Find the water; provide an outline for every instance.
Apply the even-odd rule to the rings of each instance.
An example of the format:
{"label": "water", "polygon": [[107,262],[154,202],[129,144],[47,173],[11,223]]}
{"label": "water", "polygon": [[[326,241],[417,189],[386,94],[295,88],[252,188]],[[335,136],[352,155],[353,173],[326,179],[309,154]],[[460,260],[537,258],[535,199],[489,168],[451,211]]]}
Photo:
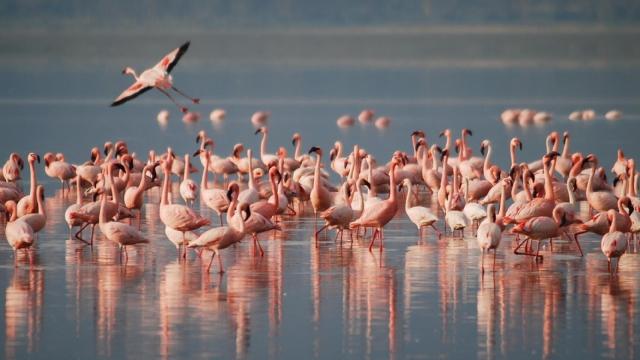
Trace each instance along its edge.
{"label": "water", "polygon": [[[22,254],[13,268],[13,255],[6,243],[0,247],[0,335],[4,344],[3,358],[225,358],[546,358],[579,357],[636,358],[639,328],[637,320],[640,264],[637,252],[623,256],[618,277],[609,277],[597,236],[583,236],[584,258],[577,257],[574,246],[560,241],[544,248],[542,264],[512,254],[512,237],[505,235],[498,251],[496,270],[480,275],[480,252],[470,231],[464,240],[438,239],[431,233],[420,242],[414,227],[401,212],[386,228],[385,250],[369,252],[367,238],[338,244],[323,234],[319,248],[313,247],[311,214],[283,219],[283,233],[264,235],[265,257],[254,256],[250,240],[224,251],[225,275],[205,271],[206,261],[191,254],[187,263],[179,263],[159,221],[157,189],[149,193],[140,228],[153,241],[132,251],[126,266],[121,264],[117,247],[98,234],[94,249],[70,239],[62,214],[76,198],[60,194],[59,184],[46,177],[40,164],[38,178],[46,185],[48,226],[40,233],[33,267]],[[370,53],[361,66],[356,51],[341,55],[340,50],[361,44],[359,39],[347,41],[319,59],[312,47],[295,53],[280,33],[261,39],[291,52],[281,60],[264,49],[254,53],[227,47],[218,52],[203,34],[175,70],[176,85],[203,98],[203,105],[193,107],[204,115],[197,125],[184,125],[174,108],[160,94],[151,92],[117,109],[106,106],[130,81],[117,73],[126,64],[142,69],[182,40],[133,37],[128,45],[99,35],[78,36],[80,43],[38,36],[21,43],[3,34],[0,104],[3,116],[0,148],[4,158],[11,152],[64,152],[68,160],[77,163],[87,160],[91,147],[122,138],[142,158],[150,148],[161,152],[170,144],[178,154],[194,152],[196,131],[204,129],[215,139],[217,153],[226,155],[237,141],[257,150],[259,142],[248,120],[254,110],[271,110],[269,151],[289,146],[292,132],[301,132],[305,149],[314,145],[328,148],[338,138],[349,147],[358,142],[384,162],[395,148],[410,151],[409,133],[424,128],[429,142],[442,142],[436,135],[447,126],[457,134],[463,126],[475,130],[470,142],[477,154],[481,139],[492,139],[497,164],[507,165],[507,142],[516,135],[525,143],[519,158],[530,162],[542,154],[545,135],[553,129],[572,133],[572,151],[594,152],[608,168],[620,146],[632,157],[640,151],[636,138],[640,109],[636,54],[621,42],[582,61],[591,51],[579,45],[567,55],[555,48],[545,55],[526,50],[528,62],[505,50],[522,43],[517,34],[493,47],[491,31],[474,59],[455,51],[445,37],[437,42],[442,56],[401,52],[421,42],[410,36],[395,58],[382,50]],[[554,113],[554,121],[545,127],[505,128],[497,118],[504,107],[533,107]],[[394,120],[384,133],[371,127],[337,130],[334,119],[343,114],[355,114],[367,106]],[[622,121],[574,123],[565,119],[571,110],[594,107],[600,115],[613,107],[625,111]],[[228,110],[224,124],[213,125],[207,113],[216,106]],[[161,107],[172,110],[172,118],[164,130],[154,119]],[[593,41],[610,44],[609,35],[598,35]],[[500,62],[490,55],[498,46]],[[582,35],[571,33],[566,44]],[[214,214],[196,204],[207,217]],[[150,43],[143,51],[135,44]],[[432,204],[425,194],[420,202]],[[307,33],[307,42],[318,40]]]}

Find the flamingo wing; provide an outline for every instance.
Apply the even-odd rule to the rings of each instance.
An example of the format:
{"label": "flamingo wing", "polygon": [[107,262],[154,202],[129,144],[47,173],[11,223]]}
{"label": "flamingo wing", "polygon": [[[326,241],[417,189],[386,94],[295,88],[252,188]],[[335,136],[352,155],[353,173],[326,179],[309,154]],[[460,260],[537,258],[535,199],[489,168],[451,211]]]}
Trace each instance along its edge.
{"label": "flamingo wing", "polygon": [[178,48],[175,49],[168,54],[163,57],[162,60],[155,65],[154,68],[159,69],[168,73],[173,69],[183,55],[185,54],[189,47],[190,42],[188,41],[182,45]]}
{"label": "flamingo wing", "polygon": [[120,105],[130,100],[151,89],[153,87],[145,85],[142,81],[137,81],[120,94],[111,104],[112,107]]}

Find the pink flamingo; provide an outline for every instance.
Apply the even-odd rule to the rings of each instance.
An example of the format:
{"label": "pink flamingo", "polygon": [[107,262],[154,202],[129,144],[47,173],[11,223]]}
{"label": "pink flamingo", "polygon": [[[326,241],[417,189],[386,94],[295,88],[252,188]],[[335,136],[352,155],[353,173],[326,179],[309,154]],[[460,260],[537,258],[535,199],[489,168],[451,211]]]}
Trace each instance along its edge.
{"label": "pink flamingo", "polygon": [[34,153],[30,153],[27,160],[28,160],[30,172],[30,194],[21,198],[17,204],[18,217],[21,217],[25,215],[30,213],[34,213],[38,211],[38,206],[36,196],[37,181],[36,177],[35,162],[40,162],[40,156]]}
{"label": "pink flamingo", "polygon": [[182,257],[186,259],[186,240],[184,236],[185,232],[194,230],[210,224],[209,220],[197,214],[187,206],[176,204],[170,204],[168,198],[169,189],[170,185],[171,169],[173,158],[173,152],[169,147],[167,156],[163,164],[163,169],[165,174],[161,196],[160,211],[160,220],[167,226],[183,233],[183,239],[184,249]]}
{"label": "pink flamingo", "polygon": [[112,102],[111,106],[118,106],[128,101],[153,88],[156,89],[168,97],[183,113],[187,113],[188,109],[180,104],[169,94],[168,90],[173,90],[191,101],[195,104],[199,104],[199,99],[190,97],[179,90],[173,84],[173,79],[170,73],[180,59],[186,53],[191,42],[187,42],[163,57],[162,60],[153,67],[144,71],[138,76],[135,71],[130,67],[126,67],[121,73],[133,76],[136,82],[124,91]]}
{"label": "pink flamingo", "polygon": [[34,231],[28,223],[22,220],[17,218],[17,211],[16,204],[13,200],[9,200],[5,205],[7,211],[10,216],[5,229],[5,236],[7,241],[14,251],[14,266],[17,266],[17,251],[23,249],[28,252],[30,262],[32,262],[32,257],[29,251],[34,242]]}
{"label": "pink flamingo", "polygon": [[[384,247],[384,235],[383,228],[395,215],[398,208],[396,183],[394,175],[389,177],[390,185],[389,183],[390,194],[388,199],[382,201],[376,206],[368,208],[365,208],[360,218],[350,224],[351,229],[361,226],[364,227],[373,227],[375,228],[369,247],[370,252],[377,237],[380,239],[380,253]],[[397,162],[392,162],[390,172],[392,174],[397,166]]]}
{"label": "pink flamingo", "polygon": [[[608,270],[611,272],[617,272],[620,259],[625,252],[627,248],[628,235],[618,230],[617,229],[617,218],[615,210],[609,210],[607,213],[608,218],[611,223],[609,230],[602,238],[601,243],[601,250],[608,260]],[[611,268],[611,258],[619,258],[614,269]]]}

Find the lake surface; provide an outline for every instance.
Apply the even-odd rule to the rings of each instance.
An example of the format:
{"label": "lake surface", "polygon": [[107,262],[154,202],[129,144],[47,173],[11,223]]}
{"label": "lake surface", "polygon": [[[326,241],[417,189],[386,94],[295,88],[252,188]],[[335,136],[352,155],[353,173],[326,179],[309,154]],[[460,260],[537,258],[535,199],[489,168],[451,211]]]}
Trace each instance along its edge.
{"label": "lake surface", "polygon": [[[14,269],[12,252],[6,242],[0,245],[0,335],[4,344],[3,358],[338,358],[637,358],[639,335],[640,256],[635,251],[622,257],[619,275],[610,278],[598,235],[582,236],[583,258],[577,256],[574,246],[560,241],[544,249],[542,264],[514,255],[512,237],[505,234],[498,253],[496,271],[480,274],[480,251],[470,230],[463,240],[436,237],[431,233],[421,241],[405,214],[399,214],[386,228],[385,251],[368,252],[368,238],[338,244],[323,234],[319,249],[313,246],[313,216],[309,209],[302,216],[283,219],[283,233],[263,235],[264,257],[254,256],[250,240],[223,252],[226,274],[206,273],[203,261],[190,253],[187,263],[179,262],[158,218],[158,190],[153,190],[147,198],[140,227],[152,242],[131,252],[127,265],[120,264],[117,247],[98,234],[93,249],[70,239],[63,214],[76,196],[62,196],[58,183],[47,178],[40,164],[38,178],[46,185],[48,224],[39,235],[33,267],[23,255]],[[409,50],[422,47],[421,33],[405,36],[394,57],[384,50],[403,36],[379,41],[383,44],[360,59],[358,53],[340,51],[363,43],[357,36],[340,45],[341,34],[321,34],[329,50],[321,57],[311,44],[318,36],[302,33],[302,41],[275,33],[253,43],[280,44],[287,52],[281,59],[268,51],[216,47],[215,36],[193,35],[192,48],[174,71],[176,86],[203,98],[203,104],[192,108],[204,115],[198,124],[184,125],[175,109],[160,93],[150,92],[118,108],[107,106],[130,82],[118,72],[127,64],[141,71],[183,40],[135,36],[126,43],[116,41],[123,36],[91,35],[67,42],[38,34],[16,39],[2,34],[0,108],[2,112],[1,155],[5,159],[10,152],[64,152],[69,162],[87,161],[91,147],[123,138],[141,158],[151,149],[161,152],[171,145],[178,155],[195,151],[195,134],[203,128],[216,141],[216,153],[228,154],[236,142],[258,150],[259,142],[248,119],[255,110],[271,110],[269,151],[289,146],[292,133],[302,133],[305,150],[314,145],[329,148],[338,138],[349,147],[357,143],[385,161],[395,149],[411,150],[410,132],[424,128],[429,142],[443,142],[436,135],[445,128],[474,130],[471,142],[476,154],[483,139],[493,140],[496,164],[507,166],[507,143],[515,135],[525,143],[518,159],[532,161],[543,154],[545,135],[552,130],[571,132],[573,152],[596,153],[609,169],[619,146],[632,158],[639,153],[640,83],[636,50],[625,51],[625,36],[593,33],[596,52],[584,44],[563,52],[559,45],[542,54],[522,44],[529,39],[543,50],[554,35],[501,34],[496,44],[494,31],[484,31],[477,45],[477,59],[470,50],[457,53],[444,35],[427,37],[438,56]],[[543,127],[507,128],[497,119],[506,107],[529,107],[554,113],[554,121]],[[345,113],[355,115],[366,106],[392,118],[391,128],[380,132],[372,126],[338,130],[334,120]],[[590,122],[568,122],[569,111],[593,107],[601,116]],[[228,110],[224,124],[211,124],[207,115],[215,106]],[[565,31],[558,38],[566,44],[585,43],[580,32]],[[603,120],[602,113],[615,108],[624,111],[623,119],[614,123]],[[168,126],[158,126],[155,114],[164,107],[172,112]],[[365,44],[375,44],[376,34],[364,32]],[[454,45],[468,41],[458,33],[451,36]],[[290,44],[300,42],[309,46],[297,51]],[[431,200],[423,193],[421,203],[431,206]],[[236,34],[241,45],[248,35]]]}

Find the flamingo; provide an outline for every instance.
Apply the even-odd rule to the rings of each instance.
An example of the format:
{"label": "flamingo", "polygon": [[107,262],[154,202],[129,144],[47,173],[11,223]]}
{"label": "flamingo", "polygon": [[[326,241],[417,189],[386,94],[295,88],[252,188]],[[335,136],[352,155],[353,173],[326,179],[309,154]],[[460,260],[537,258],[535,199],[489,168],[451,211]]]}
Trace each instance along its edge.
{"label": "flamingo", "polygon": [[16,153],[11,153],[8,160],[5,163],[2,169],[2,173],[5,180],[9,182],[14,182],[21,179],[20,171],[24,168],[24,163],[21,157]]}
{"label": "flamingo", "polygon": [[598,211],[607,211],[611,209],[615,209],[617,205],[617,200],[614,194],[608,191],[595,191],[593,185],[593,181],[595,174],[598,162],[597,158],[593,155],[588,155],[587,160],[592,164],[586,191],[586,197],[590,207]]}
{"label": "flamingo", "polygon": [[[540,244],[542,240],[549,239],[563,235],[567,237],[564,227],[567,225],[566,216],[562,207],[552,209],[552,217],[544,216],[539,216],[531,217],[524,221],[520,222],[511,229],[512,233],[526,236],[526,238],[520,242],[514,251],[515,254],[522,255],[528,255],[535,256],[537,260],[542,258],[539,253]],[[537,249],[535,253],[519,252],[520,247],[531,240],[537,240]]]}
{"label": "flamingo", "polygon": [[33,213],[27,214],[21,217],[20,218],[29,224],[33,230],[34,233],[37,233],[45,227],[47,218],[46,213],[44,207],[44,188],[42,185],[38,185],[36,192],[37,194],[36,198],[38,213]]}
{"label": "flamingo", "polygon": [[17,212],[16,203],[12,200],[5,203],[6,210],[11,215],[6,225],[5,234],[7,241],[14,251],[14,266],[17,267],[17,250],[24,249],[28,253],[30,262],[32,262],[31,253],[27,250],[31,248],[34,242],[34,231],[28,223],[23,220],[17,218]]}
{"label": "flamingo", "polygon": [[[124,203],[127,208],[132,211],[134,210],[138,210],[139,218],[143,203],[143,199],[144,191],[146,191],[149,183],[154,181],[157,176],[155,170],[159,162],[156,162],[145,165],[142,171],[142,175],[140,179],[139,185],[136,187],[132,186],[126,189],[124,196]],[[151,173],[152,177],[147,176],[147,172]]]}
{"label": "flamingo", "polygon": [[255,134],[262,133],[262,138],[260,148],[260,159],[264,165],[268,167],[271,162],[277,162],[278,158],[277,155],[268,153],[267,152],[268,135],[269,131],[266,126],[262,126],[255,131]]}
{"label": "flamingo", "polygon": [[[229,199],[227,198],[226,191],[222,189],[210,188],[208,186],[207,175],[210,162],[210,152],[206,151],[205,167],[203,171],[201,182],[201,192],[200,190],[201,199],[205,204],[208,207],[213,210],[218,214],[220,221],[220,227],[223,223],[222,213],[227,212],[229,207]],[[204,150],[199,150],[193,155],[196,156]],[[234,183],[228,185],[238,187],[238,185]]]}
{"label": "flamingo", "polygon": [[253,171],[252,150],[248,148],[247,152],[248,160],[248,174],[249,178],[248,183],[248,188],[239,193],[239,203],[244,203],[251,204],[256,202],[260,200],[260,196],[258,187],[255,180]]}
{"label": "flamingo", "polygon": [[57,160],[54,154],[50,153],[46,153],[44,156],[45,168],[45,173],[50,177],[59,179],[61,183],[63,195],[64,193],[64,185],[67,184],[68,186],[68,180],[76,176],[76,172],[74,166],[64,161]]}
{"label": "flamingo", "polygon": [[341,188],[341,194],[343,197],[343,201],[339,202],[320,213],[320,217],[325,220],[325,224],[316,232],[315,237],[316,241],[315,244],[318,248],[318,234],[326,228],[333,228],[337,229],[336,240],[339,235],[342,244],[343,231],[349,228],[349,224],[355,219],[355,212],[352,208],[350,202],[350,186],[346,181]]}
{"label": "flamingo", "polygon": [[169,148],[167,157],[163,164],[163,168],[165,175],[163,183],[160,206],[160,218],[164,225],[183,233],[183,237],[184,251],[181,257],[186,258],[186,242],[185,233],[210,224],[209,220],[197,214],[187,206],[176,204],[170,204],[168,198],[170,183],[171,170],[173,158],[173,153],[171,148]]}
{"label": "flamingo", "polygon": [[82,206],[82,196],[81,189],[79,185],[81,176],[77,172],[76,179],[76,202],[68,207],[65,212],[65,220],[69,228],[69,235],[72,228],[78,226],[82,226],[83,222],[80,218],[72,218],[71,213],[79,211]]}
{"label": "flamingo", "polygon": [[[192,206],[194,202],[198,195],[198,186],[190,177],[190,159],[188,154],[185,154],[184,159],[185,164],[182,183],[181,181],[180,185],[179,190],[181,196],[187,205]],[[208,170],[206,168],[202,170],[205,172]]]}
{"label": "flamingo", "polygon": [[[222,260],[219,251],[239,242],[242,240],[245,234],[245,222],[252,215],[248,204],[243,204],[239,207],[240,223],[238,227],[234,226],[235,222],[230,222],[228,218],[229,226],[224,226],[211,229],[203,233],[196,239],[188,243],[188,247],[193,248],[204,248],[213,252],[206,271],[209,272],[214,258],[218,254],[219,266],[219,273],[223,275],[224,271]],[[237,201],[237,194],[232,206],[234,209]],[[242,212],[245,212],[245,218],[242,217]]]}
{"label": "flamingo", "polygon": [[[373,227],[375,228],[369,247],[370,252],[377,237],[380,239],[380,253],[384,247],[384,237],[383,228],[395,215],[398,208],[396,182],[394,176],[389,176],[389,185],[390,193],[389,198],[380,202],[377,206],[369,208],[365,208],[361,216],[350,224],[351,229],[361,226],[366,227]],[[393,173],[398,164],[395,161],[391,163],[390,173]],[[319,170],[319,165],[320,158],[317,159],[316,169]]]}
{"label": "flamingo", "polygon": [[169,94],[168,90],[172,90],[188,99],[195,104],[199,104],[199,99],[190,97],[176,88],[173,84],[173,79],[170,73],[180,59],[186,52],[189,48],[190,42],[186,42],[178,48],[164,56],[161,61],[152,67],[144,71],[138,76],[135,71],[130,67],[125,67],[122,73],[133,77],[136,81],[132,85],[120,94],[111,104],[112,107],[120,105],[128,101],[153,88],[156,89],[165,95],[184,113],[188,113],[188,108],[181,105]]}
{"label": "flamingo", "polygon": [[478,245],[482,251],[482,273],[484,273],[484,257],[485,253],[492,249],[494,250],[493,263],[493,269],[495,272],[495,259],[498,246],[499,246],[502,234],[502,228],[496,223],[495,204],[489,204],[487,208],[487,217],[480,225],[477,230],[477,239]]}
{"label": "flamingo", "polygon": [[36,196],[37,181],[36,177],[35,162],[40,163],[40,156],[34,153],[29,153],[27,160],[28,160],[30,172],[30,191],[29,195],[23,197],[18,201],[17,205],[18,217],[21,217],[27,214],[34,213],[38,211],[38,206]]}
{"label": "flamingo", "polygon": [[325,188],[320,175],[321,160],[323,152],[320,148],[314,146],[309,150],[309,154],[314,153],[317,155],[315,166],[313,182],[313,186],[310,193],[310,198],[314,212],[314,227],[316,227],[318,213],[326,210],[333,205],[332,201],[332,197],[329,191]]}
{"label": "flamingo", "polygon": [[[617,272],[620,259],[627,249],[628,235],[622,232],[617,229],[617,218],[615,210],[608,210],[607,217],[611,224],[608,233],[604,234],[601,241],[601,250],[608,260],[608,268],[609,272],[615,273]],[[618,258],[615,268],[611,267],[611,258]]]}
{"label": "flamingo", "polygon": [[402,184],[407,187],[407,195],[405,201],[405,211],[410,220],[415,224],[418,230],[418,234],[420,239],[422,239],[422,232],[423,228],[429,226],[433,228],[440,237],[442,235],[435,226],[436,221],[437,222],[438,218],[431,210],[425,207],[421,206],[411,206],[410,195],[412,192],[412,184],[410,179],[405,179]]}
{"label": "flamingo", "polygon": [[149,240],[139,231],[130,225],[119,222],[109,220],[107,213],[106,202],[107,204],[106,193],[103,193],[101,199],[100,205],[99,226],[100,230],[106,238],[118,244],[122,254],[124,251],[125,259],[125,264],[128,259],[127,250],[126,251],[127,246],[145,243],[149,243]]}

